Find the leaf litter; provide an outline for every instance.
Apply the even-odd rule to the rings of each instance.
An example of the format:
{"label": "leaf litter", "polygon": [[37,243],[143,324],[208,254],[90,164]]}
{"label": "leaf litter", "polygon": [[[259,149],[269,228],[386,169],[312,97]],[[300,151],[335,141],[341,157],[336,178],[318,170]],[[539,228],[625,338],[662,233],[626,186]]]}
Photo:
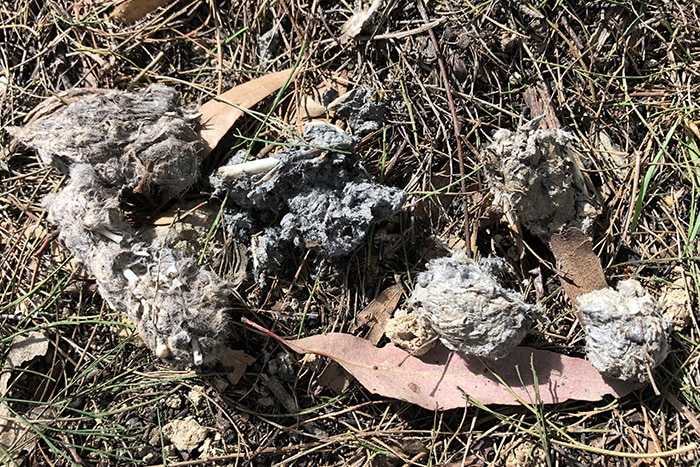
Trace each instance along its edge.
{"label": "leaf litter", "polygon": [[[45,162],[71,174],[71,183],[60,193],[47,199],[49,220],[59,225],[61,239],[97,279],[101,292],[114,309],[126,310],[142,339],[157,356],[201,363],[220,359],[226,335],[226,290],[236,287],[210,271],[195,267],[194,261],[156,236],[150,245],[139,243],[139,234],[120,217],[119,202],[124,191],[144,196],[149,202],[166,201],[186,191],[199,178],[199,157],[208,155],[247,107],[275,91],[292,77],[288,70],[255,80],[201,106],[199,119],[205,124],[197,138],[192,116],[177,107],[178,94],[157,84],[140,93],[107,93],[87,97],[15,133],[24,144],[34,147]],[[267,274],[273,273],[288,245],[319,247],[331,257],[348,254],[359,246],[370,226],[398,212],[405,198],[402,191],[376,184],[358,167],[354,149],[358,139],[329,123],[308,123],[303,143],[267,159],[246,161],[244,152],[236,155],[212,176],[211,183],[228,201],[223,213],[229,233],[235,239],[253,238],[253,232],[265,229],[251,244],[254,278],[263,285]],[[533,310],[515,292],[501,289],[493,273],[506,271],[501,259],[485,260],[477,267],[458,255],[450,259],[438,259],[419,277],[409,303],[419,318],[406,322],[410,330],[390,329],[399,342],[423,334],[411,326],[426,326],[435,331],[444,345],[458,352],[494,359],[504,358],[523,339],[533,318]],[[568,179],[576,168],[564,154],[570,141],[564,132],[537,131],[537,118],[514,133],[498,132],[489,151],[512,154],[515,158],[488,156],[491,161],[501,160],[503,167],[490,172],[496,202],[529,230],[546,238],[565,227],[587,230],[596,211],[587,203],[582,179]],[[351,129],[358,134],[376,130],[383,119],[383,110],[370,91],[354,90],[334,106],[336,114],[347,119]],[[622,378],[644,380],[640,372],[612,371],[598,358],[591,358],[598,369]],[[416,353],[430,352],[431,331],[416,343],[408,343]],[[382,391],[382,385],[374,387],[365,374],[345,368],[372,391]],[[533,165],[550,173],[541,179],[520,172]],[[667,354],[664,348],[650,351],[652,368]],[[241,361],[232,376],[236,382],[249,361]],[[552,205],[553,211],[527,211],[528,206]],[[258,219],[273,219],[283,214],[279,224],[260,223]],[[490,319],[481,320],[488,307],[496,307]],[[396,395],[382,394],[413,401],[400,391]],[[451,408],[455,405],[441,401],[436,406]],[[524,161],[523,170],[508,166]],[[406,387],[422,390],[412,380]],[[558,199],[562,204],[545,203],[546,199]],[[497,181],[498,174],[509,174],[506,180]],[[570,164],[562,170],[555,168],[566,161]],[[594,322],[582,311],[587,324]],[[555,393],[564,394],[562,383]],[[238,104],[228,101],[238,95]],[[583,201],[574,201],[580,191]],[[107,127],[107,133],[93,131]]]}
{"label": "leaf litter", "polygon": [[[668,6],[634,4],[541,5],[524,7],[501,2],[476,4],[473,11],[456,3],[430,4],[424,24],[415,18],[417,4],[388,2],[378,21],[356,36],[339,51],[336,38],[351,13],[338,6],[329,10],[324,3],[275,5],[269,12],[247,2],[236,4],[201,2],[185,6],[176,15],[171,8],[152,13],[148,21],[123,31],[105,30],[98,19],[85,28],[56,4],[36,7],[42,35],[17,34],[26,18],[8,19],[3,33],[18,40],[7,51],[10,56],[9,83],[2,103],[14,125],[22,118],[16,110],[31,107],[37,96],[86,82],[107,87],[137,87],[140,80],[176,81],[189,98],[230,81],[239,81],[250,66],[263,69],[288,67],[301,38],[314,37],[309,55],[324,65],[304,75],[294,92],[304,92],[338,66],[353,83],[381,83],[391,97],[390,124],[360,142],[363,164],[395,184],[424,194],[440,189],[441,209],[425,231],[420,219],[402,215],[401,240],[395,243],[382,225],[373,227],[366,258],[347,263],[351,274],[337,276],[353,299],[331,287],[335,281],[318,280],[311,290],[305,255],[291,284],[285,274],[277,274],[266,289],[248,288],[247,305],[258,311],[259,320],[277,323],[288,335],[314,333],[319,322],[334,330],[347,324],[345,312],[359,309],[394,279],[410,283],[426,261],[412,240],[412,235],[454,235],[453,225],[463,222],[473,235],[465,244],[484,255],[500,254],[523,267],[519,290],[532,302],[526,268],[532,261],[531,251],[518,249],[519,232],[506,232],[498,214],[478,226],[455,215],[453,201],[474,196],[483,188],[481,174],[467,177],[466,193],[452,190],[458,168],[444,127],[450,123],[443,101],[444,86],[452,87],[462,133],[454,136],[466,144],[465,164],[479,165],[474,156],[495,127],[516,128],[520,119],[541,113],[527,98],[533,87],[554,90],[541,99],[556,121],[578,136],[588,172],[605,198],[605,216],[588,244],[562,242],[574,266],[582,256],[589,260],[595,290],[602,290],[617,277],[639,277],[653,296],[669,277],[652,263],[681,266],[691,276],[698,274],[693,261],[676,252],[695,249],[682,243],[690,196],[680,195],[670,204],[656,205],[655,195],[686,181],[674,167],[676,156],[685,152],[668,120],[677,117],[679,103],[691,135],[693,103],[665,83],[688,79],[681,88],[694,90],[696,80],[682,71],[693,66],[693,46],[686,56],[668,53],[677,43],[687,47],[692,27]],[[673,431],[668,420],[695,420],[692,383],[698,372],[692,366],[697,325],[692,308],[696,291],[691,280],[682,303],[691,309],[689,319],[675,323],[682,335],[673,336],[673,351],[657,371],[664,392],[657,402],[647,390],[609,405],[574,404],[561,407],[562,425],[546,410],[544,432],[526,415],[513,420],[496,410],[497,421],[465,411],[466,417],[475,416],[467,430],[448,413],[436,420],[404,406],[380,401],[359,401],[366,409],[342,408],[351,412],[352,422],[324,404],[313,411],[352,430],[352,437],[334,436],[326,451],[304,441],[303,424],[264,417],[240,417],[233,403],[224,404],[236,419],[237,439],[227,437],[223,414],[209,421],[224,439],[225,450],[261,466],[296,453],[306,462],[328,464],[375,462],[377,445],[390,450],[389,463],[445,464],[462,460],[501,463],[513,445],[503,435],[534,441],[532,452],[559,462],[620,462],[618,455],[672,456],[677,463],[694,461],[692,431]],[[535,242],[533,251],[544,258],[537,298],[544,301],[552,322],[535,339],[539,345],[554,345],[564,352],[581,353],[583,340],[555,289],[561,284],[574,303],[573,284],[583,296],[589,286],[572,266],[550,263],[548,255]],[[636,195],[636,183],[657,150],[663,152],[652,164],[662,177],[646,181],[637,230],[629,233],[625,221],[629,200]],[[127,455],[148,463],[166,462],[166,455],[178,455],[167,445],[160,458],[153,450],[126,449]],[[238,393],[246,409],[254,411],[263,386],[253,383]],[[306,380],[303,372],[293,386],[303,405],[319,403],[319,394],[301,388]],[[91,437],[72,433],[73,455],[90,457]],[[256,43],[266,30],[274,34],[256,64]],[[82,46],[58,60],[58,69],[43,69],[64,45],[70,50]],[[659,13],[680,20],[667,29],[654,30]],[[3,195],[2,223],[15,204],[14,193]],[[253,381],[268,355],[265,349],[244,381]],[[623,422],[637,436],[607,436]],[[580,445],[558,430],[559,425],[576,430]],[[442,53],[448,67],[442,80],[435,63]],[[301,309],[321,321],[305,321],[295,330]],[[334,258],[326,265],[336,275],[346,264]],[[10,164],[0,164],[14,176],[19,161],[11,155]],[[33,197],[20,194],[19,200],[32,212]],[[93,2],[77,2],[73,9],[89,12]],[[425,33],[433,28],[439,40],[428,45]],[[256,355],[258,339],[253,335],[247,353]],[[351,390],[340,397],[343,404],[360,393]],[[94,343],[75,342],[85,350],[98,351]],[[95,309],[82,298],[78,311]],[[24,300],[22,310],[33,310],[32,300]],[[71,403],[90,413],[88,406],[72,399]],[[57,421],[54,425],[72,428],[71,421]],[[193,42],[208,53],[192,53]],[[61,80],[41,82],[57,72]],[[442,185],[432,185],[438,175],[447,181]],[[527,248],[533,246],[527,232],[523,232]],[[127,412],[141,416],[146,412],[135,408]],[[53,313],[34,312],[40,320]],[[649,135],[667,135],[663,143]],[[636,255],[631,261],[623,256],[630,250]],[[412,435],[413,429],[426,429],[425,434]],[[692,18],[692,9],[678,8]],[[303,296],[307,286],[314,300]],[[406,442],[413,435],[417,448]],[[601,87],[601,77],[612,78]],[[9,240],[8,250],[18,251]]]}

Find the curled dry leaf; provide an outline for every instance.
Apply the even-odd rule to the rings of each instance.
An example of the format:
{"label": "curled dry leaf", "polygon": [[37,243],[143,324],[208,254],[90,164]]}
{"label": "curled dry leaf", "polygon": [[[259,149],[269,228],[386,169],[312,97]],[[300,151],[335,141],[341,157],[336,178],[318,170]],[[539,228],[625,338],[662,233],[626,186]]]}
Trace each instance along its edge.
{"label": "curled dry leaf", "polygon": [[115,8],[110,16],[119,23],[124,24],[131,24],[141,19],[151,12],[174,0],[126,0]]}
{"label": "curled dry leaf", "polygon": [[203,104],[199,109],[201,115],[200,120],[202,125],[201,136],[205,146],[201,157],[207,157],[233,125],[244,113],[246,109],[250,108],[268,96],[282,88],[287,82],[293,78],[294,70],[289,69],[268,74],[239,85]]}
{"label": "curled dry leaf", "polygon": [[579,229],[573,228],[552,235],[549,245],[552,252],[556,258],[563,289],[573,304],[577,304],[577,298],[582,295],[593,291],[607,288],[607,284],[600,260],[594,251],[591,238]]}
{"label": "curled dry leaf", "polygon": [[[587,361],[547,351],[518,346],[508,357],[499,360],[488,361],[451,352],[440,345],[418,359],[391,344],[378,349],[368,341],[348,334],[334,333],[313,336],[297,340],[286,340],[244,318],[245,323],[277,340],[296,352],[317,354],[330,358],[338,363],[372,393],[406,401],[431,410],[445,410],[462,407],[467,404],[465,394],[482,404],[518,405],[523,402],[551,404],[574,400],[596,401],[606,395],[623,396],[635,389],[635,385],[606,379]],[[530,362],[533,363],[539,385],[536,391]]]}

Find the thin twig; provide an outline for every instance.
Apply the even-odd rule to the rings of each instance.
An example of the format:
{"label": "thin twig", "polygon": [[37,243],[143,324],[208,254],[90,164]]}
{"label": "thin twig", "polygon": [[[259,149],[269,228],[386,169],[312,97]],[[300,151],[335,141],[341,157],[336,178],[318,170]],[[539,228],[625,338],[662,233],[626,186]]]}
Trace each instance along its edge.
{"label": "thin twig", "polygon": [[[461,131],[461,126],[459,122],[443,55],[440,48],[435,33],[431,27],[428,31],[429,36],[436,54],[437,60],[444,85],[449,108],[452,118],[454,134],[456,142],[456,148],[458,157],[460,181],[460,186],[463,197],[463,203],[465,246],[467,256],[472,257],[470,226],[466,185],[464,163],[464,157],[462,144],[460,135]],[[430,21],[423,0],[417,1],[417,7],[424,22],[430,23]]]}

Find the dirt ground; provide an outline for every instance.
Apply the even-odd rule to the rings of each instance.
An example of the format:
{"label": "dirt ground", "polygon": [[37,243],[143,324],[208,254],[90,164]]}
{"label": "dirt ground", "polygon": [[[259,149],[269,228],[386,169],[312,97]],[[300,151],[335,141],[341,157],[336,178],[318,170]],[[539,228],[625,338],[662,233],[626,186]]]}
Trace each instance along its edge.
{"label": "dirt ground", "polygon": [[[700,162],[700,4],[695,1],[560,1],[378,0],[371,3],[177,0],[128,25],[111,15],[120,2],[92,0],[0,1],[0,349],[4,358],[0,379],[0,458],[8,465],[122,465],[449,466],[692,465],[700,461],[700,329],[698,325]],[[139,342],[132,323],[102,299],[95,281],[55,237],[55,227],[47,221],[43,199],[67,184],[67,176],[42,162],[33,151],[12,141],[11,128],[25,126],[48,97],[89,94],[91,88],[136,91],[156,82],[178,89],[183,104],[194,109],[218,94],[266,73],[297,67],[299,75],[277,99],[273,94],[242,119],[202,165],[205,176],[221,165],[236,148],[255,154],[273,152],[302,127],[302,111],[310,96],[320,102],[328,86],[339,92],[367,87],[386,108],[381,128],[364,133],[356,149],[361,163],[374,180],[408,193],[402,212],[372,227],[362,245],[347,255],[326,259],[313,244],[290,247],[263,286],[248,274],[231,299],[228,363],[200,367],[161,360]],[[288,339],[340,331],[366,338],[374,329],[357,325],[357,315],[386,289],[399,284],[402,308],[417,276],[429,260],[459,249],[474,257],[503,256],[517,274],[516,286],[529,304],[539,303],[544,311],[525,339],[525,345],[584,358],[586,337],[558,276],[556,262],[545,241],[524,229],[517,230],[494,206],[484,175],[484,151],[498,129],[515,129],[540,114],[546,128],[561,128],[573,134],[576,159],[601,210],[592,229],[593,245],[609,284],[635,277],[660,304],[673,325],[669,356],[653,373],[653,381],[625,397],[547,405],[477,406],[439,412],[370,393],[326,358],[298,355],[240,322],[245,317]],[[220,223],[213,224],[222,247],[202,260],[222,276],[237,270],[236,255]],[[134,225],[149,224],[173,211],[174,203],[158,207],[125,198],[120,208]],[[221,203],[204,178],[176,202],[218,211]],[[339,117],[332,121],[344,129],[348,123]],[[360,11],[375,12],[363,21]]]}

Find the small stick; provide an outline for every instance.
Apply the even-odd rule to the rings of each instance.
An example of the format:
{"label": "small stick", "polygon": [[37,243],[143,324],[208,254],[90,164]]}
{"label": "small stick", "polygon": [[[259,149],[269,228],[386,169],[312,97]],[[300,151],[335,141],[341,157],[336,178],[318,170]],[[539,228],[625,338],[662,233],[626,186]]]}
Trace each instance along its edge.
{"label": "small stick", "polygon": [[30,290],[34,288],[39,271],[39,267],[41,262],[41,259],[48,248],[51,242],[57,238],[59,234],[59,230],[55,230],[47,235],[40,246],[35,253],[36,261],[32,276],[30,283]]}

